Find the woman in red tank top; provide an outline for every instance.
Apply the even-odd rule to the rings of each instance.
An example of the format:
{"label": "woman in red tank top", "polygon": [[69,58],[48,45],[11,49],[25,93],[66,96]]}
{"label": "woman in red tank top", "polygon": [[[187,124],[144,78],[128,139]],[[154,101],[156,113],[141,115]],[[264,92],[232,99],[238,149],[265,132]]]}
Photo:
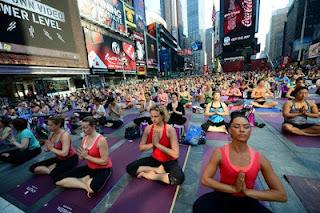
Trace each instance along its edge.
{"label": "woman in red tank top", "polygon": [[75,152],[72,143],[71,138],[69,133],[65,131],[62,127],[64,123],[64,119],[60,116],[53,116],[48,118],[48,126],[51,133],[48,139],[45,144],[45,151],[49,151],[55,154],[56,156],[52,158],[34,164],[30,167],[30,171],[36,174],[45,175],[49,174],[54,180],[54,181],[58,181],[61,175],[76,166],[78,162],[78,157]]}
{"label": "woman in red tank top", "polygon": [[144,152],[148,150],[153,149],[152,156],[140,159],[135,161],[131,163],[127,166],[127,172],[132,176],[140,178],[145,178],[151,180],[155,180],[163,182],[167,184],[175,185],[179,185],[183,183],[184,179],[184,175],[182,170],[178,163],[177,159],[179,156],[179,146],[175,129],[171,126],[166,123],[168,120],[168,113],[165,107],[160,105],[156,105],[158,106],[153,106],[150,110],[151,119],[153,124],[146,127],[139,146],[140,151]]}
{"label": "woman in red tank top", "polygon": [[83,118],[81,125],[84,132],[86,136],[83,138],[82,145],[78,148],[77,153],[79,155],[80,159],[87,160],[87,165],[76,168],[68,172],[63,175],[62,180],[56,182],[57,185],[68,188],[78,188],[86,190],[88,197],[91,197],[91,194],[101,191],[110,177],[111,176],[112,162],[109,156],[107,140],[101,135],[96,132],[96,127],[98,120],[91,116]]}
{"label": "woman in red tank top", "polygon": [[[259,200],[287,202],[287,196],[284,188],[281,182],[273,170],[271,164],[264,156],[247,145],[251,132],[251,128],[248,120],[244,115],[237,112],[233,112],[228,130],[232,139],[231,143],[227,144],[220,148],[214,151],[208,164],[202,176],[201,182],[206,186],[216,191],[208,193],[200,197],[193,205],[193,212],[199,212],[203,213],[210,212],[272,212],[257,201]],[[257,190],[253,188],[259,171],[261,171],[270,190]],[[220,171],[220,181],[213,179],[218,168]]]}

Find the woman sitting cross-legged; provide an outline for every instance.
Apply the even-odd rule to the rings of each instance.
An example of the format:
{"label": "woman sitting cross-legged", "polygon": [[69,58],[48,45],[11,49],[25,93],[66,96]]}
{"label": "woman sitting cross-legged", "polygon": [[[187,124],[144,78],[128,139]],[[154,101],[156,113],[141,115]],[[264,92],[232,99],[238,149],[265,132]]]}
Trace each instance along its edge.
{"label": "woman sitting cross-legged", "polygon": [[306,118],[319,118],[320,116],[318,108],[316,104],[312,101],[305,100],[308,95],[308,89],[305,87],[300,87],[295,90],[295,99],[291,101],[290,100],[285,103],[283,107],[283,112],[284,122],[282,126],[283,130],[294,134],[308,136],[320,136],[320,124],[313,122],[309,122]]}
{"label": "woman sitting cross-legged", "polygon": [[171,94],[172,100],[172,102],[168,104],[167,109],[170,115],[170,120],[169,118],[168,124],[171,124],[184,125],[184,123],[188,120],[182,115],[185,115],[185,111],[184,107],[182,103],[178,101],[178,94],[174,92],[174,93]]}
{"label": "woman sitting cross-legged", "polygon": [[151,120],[150,115],[150,111],[151,107],[155,105],[154,101],[152,100],[151,99],[151,94],[148,92],[147,91],[144,95],[145,99],[140,100],[140,106],[141,106],[139,110],[140,114],[138,118],[134,119],[133,123],[134,122],[137,126],[140,126],[141,123],[145,121],[146,122],[150,124],[152,123]]}
{"label": "woman sitting cross-legged", "polygon": [[82,145],[78,148],[77,153],[81,160],[82,159],[87,160],[87,165],[76,168],[66,173],[62,176],[60,181],[55,183],[59,186],[69,188],[78,188],[86,190],[89,198],[92,193],[96,193],[103,189],[104,186],[110,177],[111,176],[112,162],[109,156],[108,150],[108,146],[106,138],[96,132],[97,119],[91,116],[82,119],[81,126],[86,136],[83,138]]}
{"label": "woman sitting cross-legged", "polygon": [[132,176],[140,178],[145,178],[151,180],[155,180],[160,181],[167,184],[175,185],[179,185],[183,183],[184,179],[184,174],[181,168],[178,163],[177,159],[179,156],[179,147],[176,133],[175,129],[166,123],[168,116],[167,111],[164,106],[153,106],[150,111],[153,124],[146,127],[139,146],[140,151],[145,151],[153,149],[152,156],[140,159],[135,161],[131,163],[127,166],[127,172]]}
{"label": "woman sitting cross-legged", "polygon": [[35,157],[39,154],[41,153],[41,149],[39,141],[38,141],[34,135],[27,127],[27,123],[26,119],[18,118],[12,121],[13,128],[17,131],[17,134],[15,138],[11,137],[10,140],[11,144],[13,144],[17,149],[12,150],[4,153],[1,153],[0,158],[1,161],[3,161],[14,164],[21,164]]}
{"label": "woman sitting cross-legged", "polygon": [[[216,191],[209,193],[203,195],[193,204],[193,213],[206,213],[217,212],[221,213],[228,212],[272,212],[261,204],[259,200],[286,202],[287,196],[284,188],[280,180],[274,172],[270,163],[267,158],[247,144],[251,133],[251,127],[246,117],[242,114],[237,112],[233,112],[228,130],[232,139],[231,143],[227,144],[220,148],[216,149],[213,153],[201,179],[202,184]],[[270,190],[258,190],[254,189],[255,183],[260,170]],[[220,180],[215,180],[214,177],[218,169],[220,170]]]}
{"label": "woman sitting cross-legged", "polygon": [[57,116],[52,116],[54,117],[49,117],[48,122],[48,126],[50,130],[51,134],[45,144],[45,149],[55,154],[55,157],[33,164],[30,168],[31,172],[42,175],[48,174],[55,180],[53,181],[58,181],[60,176],[61,175],[76,166],[78,162],[78,157],[73,147],[70,134],[62,128],[64,121],[63,117]]}
{"label": "woman sitting cross-legged", "polygon": [[109,102],[108,111],[109,109],[108,115],[109,113],[109,117],[107,117],[105,126],[111,128],[116,129],[123,125],[122,116],[123,112],[122,108],[119,103],[116,102],[115,98],[113,98],[113,97],[108,100]]}
{"label": "woman sitting cross-legged", "polygon": [[207,104],[205,111],[205,116],[209,116],[207,122],[201,125],[203,131],[218,132],[223,132],[227,134],[228,134],[225,124],[224,117],[228,115],[229,113],[228,108],[225,103],[222,103],[220,98],[220,93],[219,91],[215,91],[213,95],[213,101]]}

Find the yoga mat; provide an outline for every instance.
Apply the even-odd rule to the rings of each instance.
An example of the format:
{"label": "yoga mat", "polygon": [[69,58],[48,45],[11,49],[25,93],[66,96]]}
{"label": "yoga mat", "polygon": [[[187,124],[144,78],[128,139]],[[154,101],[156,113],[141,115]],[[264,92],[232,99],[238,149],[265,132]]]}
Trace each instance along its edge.
{"label": "yoga mat", "polygon": [[309,178],[296,176],[284,175],[285,178],[299,198],[303,204],[306,209],[307,209],[309,213],[318,213],[320,209],[320,179],[313,178]]}
{"label": "yoga mat", "polygon": [[109,148],[119,141],[122,140],[118,138],[113,136],[108,136],[107,138],[108,146]]}
{"label": "yoga mat", "polygon": [[91,198],[88,198],[84,190],[76,189],[67,189],[62,192],[55,197],[42,207],[38,212],[48,213],[53,212],[61,211],[80,212],[89,212],[97,205],[116,183],[120,180],[121,176],[125,174],[127,165],[139,157],[140,153],[138,146],[140,138],[133,141],[136,143],[126,143],[121,146],[116,150],[110,154],[113,164],[112,175],[103,189],[103,190],[98,193]]}
{"label": "yoga mat", "polygon": [[231,111],[239,111],[243,109],[245,107],[242,105],[238,106],[228,106],[228,110]]}
{"label": "yoga mat", "polygon": [[255,108],[256,112],[260,113],[263,112],[267,112],[265,113],[270,112],[281,112],[281,109],[277,108]]}
{"label": "yoga mat", "polygon": [[[213,148],[212,148],[207,145],[206,145],[204,149],[204,153],[203,158],[201,164],[201,170],[199,184],[198,193],[198,197],[202,196],[202,195],[213,191],[213,189],[209,189],[211,188],[205,186],[201,184],[201,178],[206,167],[210,159],[213,152]],[[220,180],[220,174],[219,169],[218,169],[214,177],[215,180]]]}
{"label": "yoga mat", "polygon": [[217,140],[228,141],[230,140],[230,136],[228,134],[217,132],[206,132],[207,141],[208,140]]}
{"label": "yoga mat", "polygon": [[313,137],[301,136],[287,133],[283,133],[282,130],[283,117],[282,114],[278,113],[271,113],[269,114],[259,115],[264,121],[268,123],[280,133],[286,137],[286,138],[297,146],[304,147],[320,148],[320,137]]}
{"label": "yoga mat", "polygon": [[[124,125],[128,124],[129,123],[134,120],[134,119],[138,117],[138,114],[136,113],[132,114],[129,114],[125,116],[124,115],[123,121]],[[105,134],[110,134],[119,129],[120,128],[116,129],[105,127],[103,125],[102,130]]]}
{"label": "yoga mat", "polygon": [[47,175],[43,176],[35,176],[30,179],[24,183],[9,191],[8,195],[14,198],[21,203],[27,206],[30,206],[37,202],[39,199],[51,191],[55,188],[55,184],[51,177]]}
{"label": "yoga mat", "polygon": [[[148,212],[156,213],[160,213],[169,212],[175,193],[177,186],[168,185],[155,181],[151,181],[143,179],[134,178],[127,186],[119,197],[108,211],[110,213],[123,213],[127,212],[134,213],[150,213]],[[180,145],[180,156],[178,160],[180,166],[183,166],[188,149],[188,146]]]}

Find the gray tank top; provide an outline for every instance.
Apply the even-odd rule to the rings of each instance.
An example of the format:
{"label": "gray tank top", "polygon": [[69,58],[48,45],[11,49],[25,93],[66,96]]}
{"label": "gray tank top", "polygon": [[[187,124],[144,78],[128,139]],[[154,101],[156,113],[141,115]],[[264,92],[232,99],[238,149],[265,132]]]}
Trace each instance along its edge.
{"label": "gray tank top", "polygon": [[[285,119],[285,122],[296,124],[303,124],[307,123],[307,116],[303,115],[298,115],[300,116],[296,116],[292,118],[289,118]],[[296,108],[295,103],[296,103],[293,99],[291,109],[290,108],[290,113],[295,113],[299,112],[299,109]],[[308,106],[306,111],[309,113],[311,113],[311,109],[310,104],[306,101],[305,101],[307,105]]]}

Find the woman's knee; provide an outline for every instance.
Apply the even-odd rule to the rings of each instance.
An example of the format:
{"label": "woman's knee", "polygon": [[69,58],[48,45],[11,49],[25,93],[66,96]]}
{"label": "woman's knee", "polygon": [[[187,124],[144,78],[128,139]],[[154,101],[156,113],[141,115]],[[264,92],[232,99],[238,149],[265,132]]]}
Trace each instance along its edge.
{"label": "woman's knee", "polygon": [[185,178],[185,176],[183,172],[182,171],[176,174],[173,174],[169,173],[168,178],[169,176],[169,181],[170,185],[180,185],[184,182]]}
{"label": "woman's knee", "polygon": [[132,176],[136,176],[136,173],[138,169],[138,167],[135,162],[131,162],[133,163],[128,164],[126,168],[127,173]]}

